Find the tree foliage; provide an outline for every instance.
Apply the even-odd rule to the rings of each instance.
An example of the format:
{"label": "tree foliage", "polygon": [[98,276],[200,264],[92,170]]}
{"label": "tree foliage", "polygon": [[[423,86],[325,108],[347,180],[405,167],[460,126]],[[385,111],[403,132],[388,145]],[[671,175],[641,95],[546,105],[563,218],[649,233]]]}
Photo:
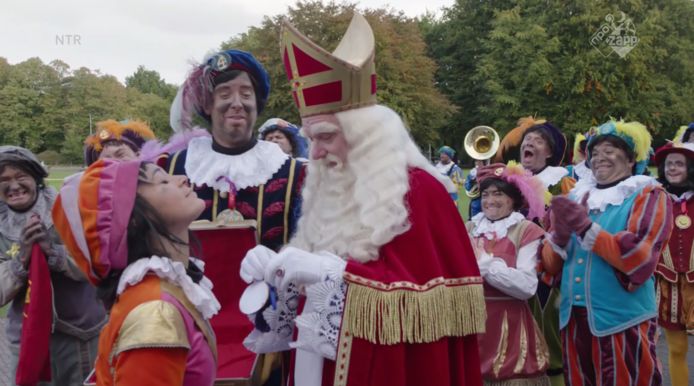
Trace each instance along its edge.
{"label": "tree foliage", "polygon": [[171,100],[174,98],[177,91],[177,87],[166,83],[160,76],[158,72],[152,70],[148,70],[141,64],[133,75],[126,77],[125,82],[127,87],[136,89],[145,94],[154,94],[166,100]]}
{"label": "tree foliage", "polygon": [[45,65],[39,58],[32,58],[12,66],[4,58],[0,58],[0,144],[13,144],[26,147],[37,153],[60,154],[62,162],[81,163],[83,158],[83,142],[93,129],[95,122],[106,119],[141,119],[147,121],[158,136],[165,138],[170,134],[168,114],[170,105],[175,93],[175,86],[164,83],[156,72],[140,68],[129,78],[133,85],[126,87],[114,77],[84,68],[72,70],[67,63],[57,60]]}
{"label": "tree foliage", "polygon": [[[480,124],[494,126],[502,135],[514,126],[519,117],[533,115],[553,120],[570,137],[612,117],[644,122],[656,137],[656,146],[672,136],[678,127],[694,120],[694,3],[690,0],[621,0],[617,1],[507,0],[488,1],[458,0],[439,17],[429,13],[413,19],[391,8],[361,9],[354,4],[312,0],[296,2],[281,15],[266,16],[260,24],[222,43],[222,48],[236,48],[250,51],[266,66],[271,78],[271,96],[259,122],[274,116],[295,122],[299,120],[279,53],[280,19],[286,18],[315,43],[331,52],[341,39],[355,10],[366,16],[375,34],[378,99],[402,115],[420,146],[448,144],[462,151],[462,140],[469,129]],[[177,87],[167,84],[156,71],[140,66],[122,85],[115,77],[85,68],[72,69],[59,59],[46,64],[36,57],[13,65],[0,56],[0,144],[18,144],[39,153],[58,155],[65,161],[81,163],[83,141],[96,121],[108,118],[147,120],[158,137],[170,136],[168,113]],[[639,43],[623,58],[604,47],[596,50],[590,39],[606,23],[608,14],[618,23],[630,17]]]}
{"label": "tree foliage", "polygon": [[[402,115],[416,140],[421,146],[436,141],[438,136],[436,130],[456,110],[436,88],[433,77],[436,65],[426,54],[426,47],[416,19],[406,17],[403,13],[381,8],[358,10],[366,17],[374,32],[376,43],[376,62],[378,97],[380,103],[388,106]],[[300,1],[289,7],[284,15],[264,18],[260,26],[250,28],[247,32],[232,38],[222,44],[223,49],[236,48],[251,52],[264,64],[270,75],[272,91],[265,111],[258,121],[278,116],[298,123],[298,112],[293,102],[290,89],[281,59],[279,46],[280,20],[286,18],[312,41],[329,51],[335,48],[346,30],[356,8],[356,4],[313,1]]]}
{"label": "tree foliage", "polygon": [[[598,2],[586,0],[570,2],[555,0],[534,0],[482,2],[470,0],[457,0],[439,19],[427,20],[423,25],[430,55],[440,64],[436,78],[440,88],[460,110],[441,130],[442,137],[453,139],[459,145],[468,129],[481,124],[492,125],[502,134],[513,128],[518,117],[532,115],[551,119],[568,134],[581,132],[612,117],[642,121],[655,134],[658,142],[673,135],[677,127],[694,119],[692,103],[694,80],[694,5],[688,0]],[[591,37],[605,23],[607,15],[613,15],[618,22],[622,13],[633,21],[638,39],[636,46],[623,59],[606,47],[599,51],[591,44]]]}

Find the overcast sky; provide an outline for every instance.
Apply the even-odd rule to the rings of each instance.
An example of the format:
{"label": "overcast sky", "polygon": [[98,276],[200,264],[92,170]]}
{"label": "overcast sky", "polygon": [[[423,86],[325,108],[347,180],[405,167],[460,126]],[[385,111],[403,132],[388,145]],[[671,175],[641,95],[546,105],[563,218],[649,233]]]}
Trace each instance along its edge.
{"label": "overcast sky", "polygon": [[[27,0],[3,0],[0,6],[0,56],[15,64],[32,57],[40,57],[46,64],[55,59],[63,60],[73,69],[85,67],[116,76],[121,82],[135,71],[139,64],[156,71],[169,83],[179,84],[183,81],[192,61],[200,61],[208,50],[217,49],[223,41],[245,31],[251,26],[258,26],[265,15],[274,16],[285,12],[288,5],[295,4],[293,0],[205,0],[182,1],[162,0],[65,0],[49,1]],[[421,15],[428,10],[439,13],[441,7],[453,5],[454,0],[360,0],[360,8],[375,8],[388,5],[397,10],[402,10],[409,16]]]}

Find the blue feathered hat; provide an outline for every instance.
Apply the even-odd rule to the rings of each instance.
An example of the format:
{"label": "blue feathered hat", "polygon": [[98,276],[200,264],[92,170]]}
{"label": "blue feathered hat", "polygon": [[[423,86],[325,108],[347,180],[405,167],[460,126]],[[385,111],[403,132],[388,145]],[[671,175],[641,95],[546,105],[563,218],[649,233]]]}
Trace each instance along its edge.
{"label": "blue feathered hat", "polygon": [[291,142],[293,149],[293,156],[296,158],[308,158],[308,146],[307,139],[300,134],[300,129],[296,126],[280,118],[269,118],[259,129],[259,138],[264,139],[270,133],[276,130],[278,130],[285,134]]}
{"label": "blue feathered hat", "polygon": [[258,113],[262,112],[267,102],[270,90],[270,81],[268,73],[259,61],[254,56],[247,52],[233,49],[218,52],[205,58],[201,64],[195,67],[181,86],[172,104],[170,116],[171,127],[177,132],[186,129],[192,128],[192,112],[196,113],[208,122],[212,120],[204,110],[211,100],[215,86],[228,80],[227,74],[234,70],[245,71],[253,81],[256,96]]}
{"label": "blue feathered hat", "polygon": [[449,158],[453,159],[456,153],[456,151],[450,147],[445,145],[438,149],[439,156],[442,153],[446,154]]}

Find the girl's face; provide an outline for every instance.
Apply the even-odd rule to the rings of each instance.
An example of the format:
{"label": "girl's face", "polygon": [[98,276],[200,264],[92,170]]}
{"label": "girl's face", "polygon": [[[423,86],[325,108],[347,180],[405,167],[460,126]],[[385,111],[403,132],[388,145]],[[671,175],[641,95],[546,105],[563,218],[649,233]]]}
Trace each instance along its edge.
{"label": "girl's face", "polygon": [[493,221],[507,217],[513,212],[513,199],[493,185],[491,185],[481,193],[481,203],[483,212],[486,218]]}
{"label": "girl's face", "polygon": [[664,168],[665,176],[668,182],[672,185],[677,186],[681,186],[686,184],[688,175],[687,166],[687,160],[684,154],[676,153],[672,153],[666,156]]}
{"label": "girl's face", "polygon": [[197,196],[187,177],[183,175],[169,175],[161,168],[154,164],[146,164],[145,169],[145,177],[141,179],[137,189],[139,195],[155,209],[166,226],[174,232],[187,230],[190,223],[197,219],[205,208],[205,202]]}

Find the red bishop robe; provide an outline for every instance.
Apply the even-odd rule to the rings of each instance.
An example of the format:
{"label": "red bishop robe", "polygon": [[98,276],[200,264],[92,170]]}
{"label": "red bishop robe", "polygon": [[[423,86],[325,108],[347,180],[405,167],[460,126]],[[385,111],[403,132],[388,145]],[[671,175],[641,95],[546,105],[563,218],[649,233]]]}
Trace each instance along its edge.
{"label": "red bishop robe", "polygon": [[406,205],[410,211],[410,229],[381,248],[378,260],[366,264],[348,260],[344,278],[347,288],[336,361],[323,360],[323,385],[348,386],[409,386],[432,385],[480,386],[482,382],[476,334],[484,331],[486,316],[481,278],[472,247],[462,219],[443,185],[428,173],[420,169],[411,169],[409,173],[410,191],[405,195]]}

